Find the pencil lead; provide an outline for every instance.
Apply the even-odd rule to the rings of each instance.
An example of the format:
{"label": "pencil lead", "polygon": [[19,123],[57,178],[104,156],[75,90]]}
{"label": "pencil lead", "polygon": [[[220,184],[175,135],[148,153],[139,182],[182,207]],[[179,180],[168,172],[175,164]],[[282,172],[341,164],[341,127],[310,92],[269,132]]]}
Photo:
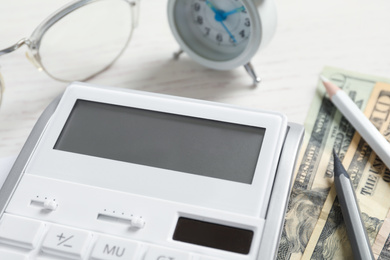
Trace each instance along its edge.
{"label": "pencil lead", "polygon": [[340,88],[329,80],[329,79],[322,75],[320,75],[320,77],[325,88],[330,98],[332,98],[336,93],[336,92],[340,90]]}
{"label": "pencil lead", "polygon": [[345,177],[349,178],[349,176],[346,171],[341,162],[338,156],[337,155],[336,151],[333,148],[334,165],[334,177],[340,177],[340,175],[345,175]]}
{"label": "pencil lead", "polygon": [[322,75],[320,75],[320,77],[323,83],[324,82],[330,82],[330,80],[326,77]]}

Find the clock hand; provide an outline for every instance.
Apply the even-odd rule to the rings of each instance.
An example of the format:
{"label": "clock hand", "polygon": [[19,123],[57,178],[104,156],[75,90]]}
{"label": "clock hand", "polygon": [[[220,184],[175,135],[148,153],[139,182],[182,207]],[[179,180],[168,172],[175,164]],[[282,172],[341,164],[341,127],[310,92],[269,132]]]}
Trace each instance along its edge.
{"label": "clock hand", "polygon": [[235,13],[241,12],[245,10],[245,8],[246,7],[242,6],[240,7],[228,12],[224,12],[223,16],[226,18],[228,16]]}
{"label": "clock hand", "polygon": [[217,14],[218,12],[219,14],[219,10],[215,8],[215,6],[208,0],[206,0],[207,7],[208,6],[211,8],[213,12]]}
{"label": "clock hand", "polygon": [[222,10],[217,9],[209,0],[206,0],[206,2],[207,6],[211,8],[211,9],[215,14],[215,16],[214,17],[216,21],[220,22],[226,19],[225,12]]}
{"label": "clock hand", "polygon": [[[215,17],[214,17],[216,21],[220,22],[223,27],[229,35],[230,37],[233,41],[235,43],[237,42],[234,36],[233,35],[223,22],[226,18],[225,12],[224,12],[221,10],[216,9],[212,3],[208,0],[206,0],[206,4],[210,7],[215,14]],[[239,8],[238,8],[234,10],[236,13]]]}
{"label": "clock hand", "polygon": [[223,22],[222,20],[220,21],[219,21],[224,28],[227,32],[235,44],[236,42],[237,44],[237,42],[234,36],[233,35],[226,26]]}

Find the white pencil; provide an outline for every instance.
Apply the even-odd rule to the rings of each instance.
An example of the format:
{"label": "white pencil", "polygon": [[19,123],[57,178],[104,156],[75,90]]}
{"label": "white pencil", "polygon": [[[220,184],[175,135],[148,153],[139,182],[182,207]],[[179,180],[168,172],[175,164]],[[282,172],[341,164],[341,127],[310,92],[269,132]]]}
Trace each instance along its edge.
{"label": "white pencil", "polygon": [[359,133],[362,137],[375,152],[387,167],[390,169],[390,144],[372,123],[368,119],[361,111],[345,92],[338,87],[323,76],[320,77],[332,102]]}

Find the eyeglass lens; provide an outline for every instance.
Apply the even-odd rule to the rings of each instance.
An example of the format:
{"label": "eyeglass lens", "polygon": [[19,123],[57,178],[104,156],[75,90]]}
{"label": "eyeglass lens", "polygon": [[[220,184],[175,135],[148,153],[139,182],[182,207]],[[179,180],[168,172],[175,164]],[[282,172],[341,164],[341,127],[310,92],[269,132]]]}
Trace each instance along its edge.
{"label": "eyeglass lens", "polygon": [[39,59],[45,71],[54,78],[65,81],[84,80],[103,70],[111,64],[121,53],[126,46],[132,32],[131,7],[127,1],[117,0],[103,0],[92,2],[68,14],[49,28],[42,37],[38,51]]}

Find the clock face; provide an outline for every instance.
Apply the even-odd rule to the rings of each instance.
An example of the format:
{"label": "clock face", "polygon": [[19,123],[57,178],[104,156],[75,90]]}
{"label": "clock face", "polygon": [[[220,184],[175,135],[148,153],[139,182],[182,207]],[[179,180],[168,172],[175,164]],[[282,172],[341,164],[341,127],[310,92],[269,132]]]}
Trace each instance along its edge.
{"label": "clock face", "polygon": [[174,18],[179,34],[188,47],[199,55],[210,60],[221,61],[231,60],[238,56],[244,51],[247,46],[252,33],[252,20],[243,1],[237,0],[177,0],[174,9]]}

